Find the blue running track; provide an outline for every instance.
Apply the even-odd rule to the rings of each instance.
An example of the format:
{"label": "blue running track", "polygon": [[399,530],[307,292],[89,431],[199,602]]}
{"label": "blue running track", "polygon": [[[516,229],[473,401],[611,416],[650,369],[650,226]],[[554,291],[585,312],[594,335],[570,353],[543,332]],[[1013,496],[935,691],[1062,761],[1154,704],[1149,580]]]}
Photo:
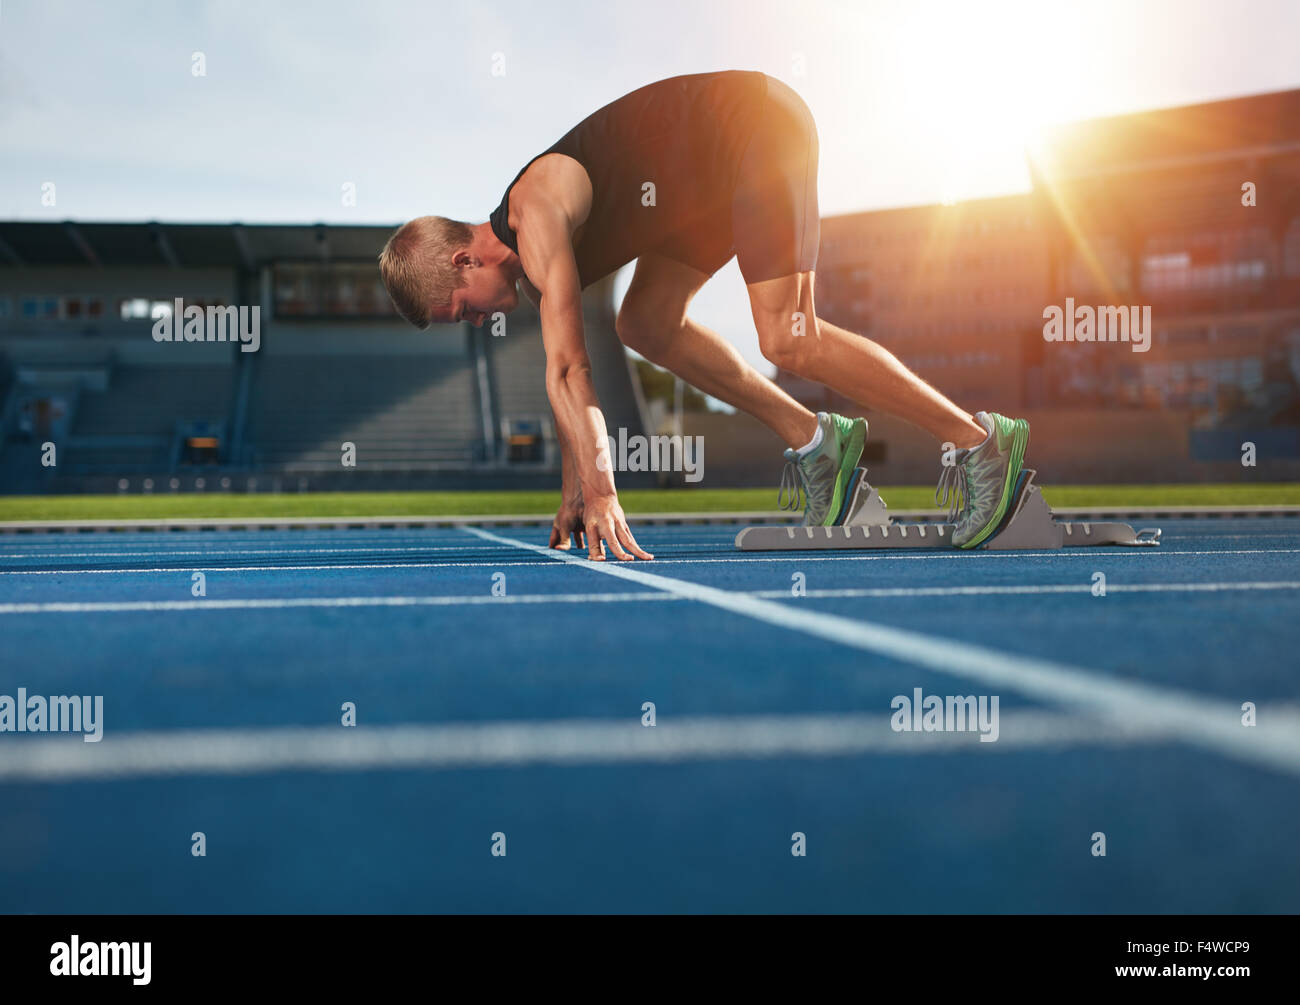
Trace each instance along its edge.
{"label": "blue running track", "polygon": [[[627,565],[540,553],[541,528],[77,534],[0,537],[0,695],[103,695],[103,741],[86,744],[79,735],[0,733],[0,912],[1300,912],[1300,520],[1166,521],[1160,549],[1077,549],[1048,553],[736,553],[733,526],[641,526],[637,537],[658,560]],[[893,697],[997,696],[998,736],[891,729]],[[344,703],[355,703],[356,726],[342,725]],[[204,573],[206,596],[193,596],[194,572]]]}

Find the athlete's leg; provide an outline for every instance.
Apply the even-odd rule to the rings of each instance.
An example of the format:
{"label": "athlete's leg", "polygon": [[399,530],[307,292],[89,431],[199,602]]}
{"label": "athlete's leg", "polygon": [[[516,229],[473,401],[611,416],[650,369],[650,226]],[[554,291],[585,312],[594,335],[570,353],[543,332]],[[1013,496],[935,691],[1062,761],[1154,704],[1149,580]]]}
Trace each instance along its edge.
{"label": "athlete's leg", "polygon": [[835,389],[847,397],[916,424],[940,439],[962,447],[980,442],[986,435],[972,417],[908,370],[885,348],[817,318],[813,292],[820,236],[817,184],[819,144],[813,115],[798,94],[782,82],[769,79],[766,103],[742,162],[733,200],[732,229],[737,256],[747,287],[763,355],[779,367]]}
{"label": "athlete's leg", "polygon": [[[815,123],[807,106],[790,87],[770,79],[763,111],[741,163],[732,206],[732,235],[764,356],[783,369],[829,386],[847,397],[906,420],[957,446],[953,467],[945,468],[936,498],[953,502],[954,543],[973,548],[989,538],[1012,502],[1028,440],[1028,423],[992,413],[968,414],[914,374],[882,346],[817,318],[814,289],[820,230],[817,194],[818,146]],[[866,430],[864,421],[824,414],[819,417],[820,437],[792,458],[808,496],[805,524],[831,525],[847,517],[842,506]]]}
{"label": "athlete's leg", "polygon": [[[943,469],[936,500],[952,502],[953,543],[964,548],[977,547],[993,535],[1015,498],[1029,437],[1028,422],[988,412],[969,415],[902,365],[891,353],[870,340],[817,318],[813,295],[814,271],[749,284],[751,305],[765,356],[786,370],[831,386],[845,395],[899,417],[929,431],[936,439],[956,445],[955,465]],[[798,313],[811,320],[803,335],[790,319]],[[818,481],[824,496],[831,484],[829,472]]]}
{"label": "athlete's leg", "polygon": [[908,369],[886,349],[864,336],[854,334],[817,317],[814,299],[815,272],[805,272],[747,285],[752,311],[763,356],[782,369],[830,387],[846,397],[902,419],[930,432],[936,439],[962,447],[976,446],[986,438],[988,432],[966,412]]}
{"label": "athlete's leg", "polygon": [[709,276],[682,263],[655,253],[641,256],[615,322],[620,341],[650,361],[669,370],[699,390],[748,413],[772,429],[785,443],[798,448],[809,441],[818,427],[814,414],[748,365],[733,346],[711,330],[691,320],[686,314],[690,301]]}

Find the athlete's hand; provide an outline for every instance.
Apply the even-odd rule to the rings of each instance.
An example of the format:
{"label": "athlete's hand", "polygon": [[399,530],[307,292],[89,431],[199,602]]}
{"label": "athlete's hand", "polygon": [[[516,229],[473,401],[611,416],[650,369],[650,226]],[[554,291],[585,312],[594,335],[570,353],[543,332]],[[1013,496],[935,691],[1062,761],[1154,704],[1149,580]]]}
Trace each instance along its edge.
{"label": "athlete's hand", "polygon": [[584,508],[582,499],[580,495],[572,499],[564,498],[554,519],[550,536],[549,547],[561,550],[570,550],[571,540],[576,541],[579,547],[586,546],[583,539],[584,523]]}
{"label": "athlete's hand", "polygon": [[587,499],[584,508],[584,522],[589,559],[602,562],[605,558],[603,542],[608,542],[610,549],[617,558],[624,561],[632,560],[633,556],[649,561],[654,557],[640,548],[630,530],[616,495],[612,494]]}

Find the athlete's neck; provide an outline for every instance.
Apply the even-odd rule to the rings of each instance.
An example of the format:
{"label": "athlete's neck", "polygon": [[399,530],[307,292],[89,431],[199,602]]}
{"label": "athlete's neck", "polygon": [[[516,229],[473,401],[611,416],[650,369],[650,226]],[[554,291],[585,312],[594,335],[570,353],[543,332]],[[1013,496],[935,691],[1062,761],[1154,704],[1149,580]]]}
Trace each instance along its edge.
{"label": "athlete's neck", "polygon": [[513,280],[523,276],[522,266],[517,255],[496,236],[489,222],[471,225],[472,237],[469,252],[473,258],[484,266],[501,266],[510,274]]}

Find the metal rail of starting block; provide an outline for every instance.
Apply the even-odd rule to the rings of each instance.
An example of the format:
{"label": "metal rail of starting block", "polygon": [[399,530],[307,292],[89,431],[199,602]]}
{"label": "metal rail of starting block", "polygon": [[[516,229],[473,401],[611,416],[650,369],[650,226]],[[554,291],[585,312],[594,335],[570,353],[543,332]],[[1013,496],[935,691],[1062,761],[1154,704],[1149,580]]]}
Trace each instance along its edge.
{"label": "metal rail of starting block", "polygon": [[[747,551],[800,550],[854,550],[951,548],[954,525],[946,523],[895,523],[878,491],[866,481],[866,468],[857,468],[851,486],[847,517],[840,525],[829,527],[779,526],[753,526],[740,530],[734,546]],[[990,550],[1051,550],[1066,547],[1111,545],[1135,547],[1159,545],[1160,528],[1146,528],[1135,531],[1131,525],[1117,522],[1071,522],[1056,520],[1034,481],[1036,470],[1024,468],[1018,481],[1015,501],[995,533],[978,548]]]}

